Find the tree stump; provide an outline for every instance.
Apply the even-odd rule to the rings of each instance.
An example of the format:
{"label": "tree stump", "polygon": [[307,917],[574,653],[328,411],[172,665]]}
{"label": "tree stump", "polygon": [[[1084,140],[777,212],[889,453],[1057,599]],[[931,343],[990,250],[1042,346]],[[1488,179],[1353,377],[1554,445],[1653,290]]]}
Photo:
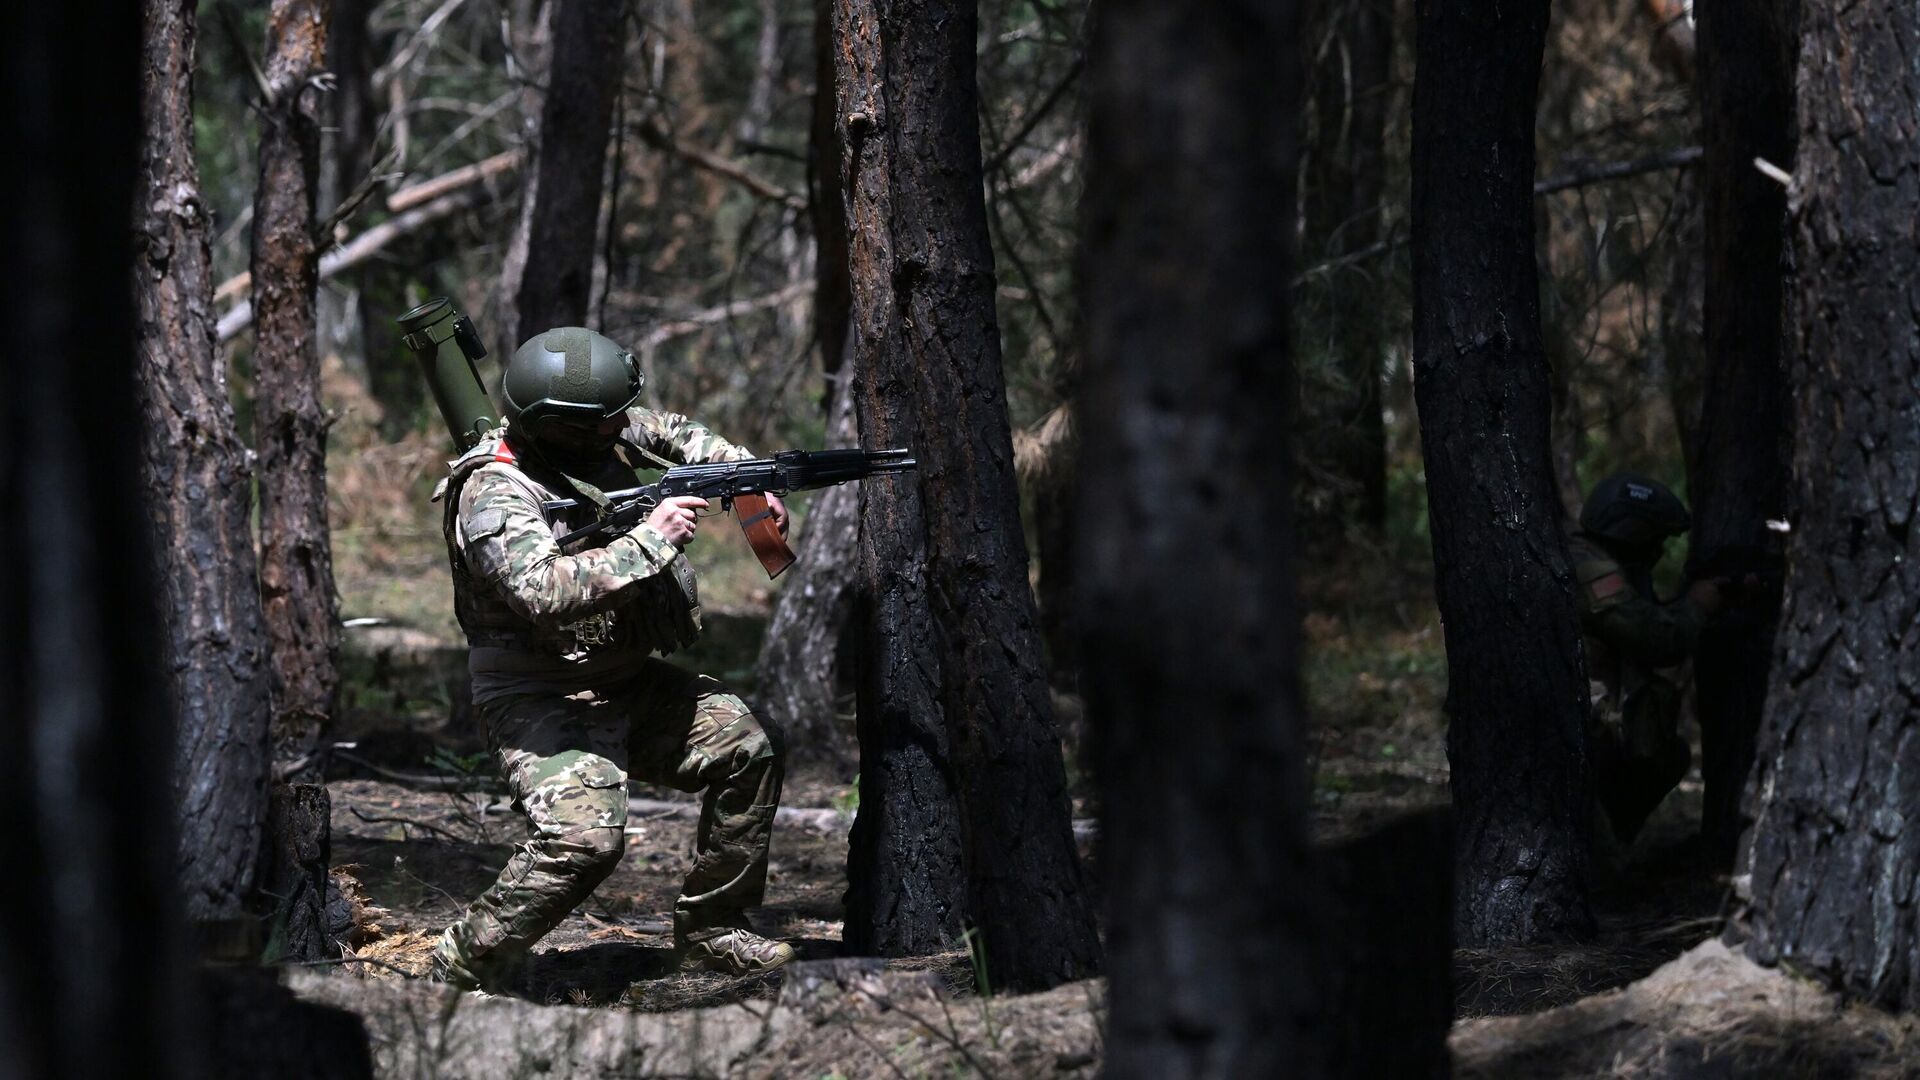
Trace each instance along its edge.
{"label": "tree stump", "polygon": [[329,832],[330,799],[324,786],[313,784],[278,785],[272,790],[268,821],[268,837],[258,878],[263,893],[276,901],[269,924],[265,956],[267,962],[324,960],[338,955],[335,939],[328,931],[328,904],[330,847]]}

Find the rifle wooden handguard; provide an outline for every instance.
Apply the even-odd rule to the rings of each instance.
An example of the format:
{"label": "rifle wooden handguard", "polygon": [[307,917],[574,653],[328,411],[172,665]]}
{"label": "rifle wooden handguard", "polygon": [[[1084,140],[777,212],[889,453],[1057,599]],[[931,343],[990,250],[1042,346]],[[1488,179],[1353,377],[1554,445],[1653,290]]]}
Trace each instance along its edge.
{"label": "rifle wooden handguard", "polygon": [[773,516],[769,502],[763,494],[734,496],[733,507],[741,527],[754,553],[771,578],[775,578],[796,561],[796,557],[785,541]]}

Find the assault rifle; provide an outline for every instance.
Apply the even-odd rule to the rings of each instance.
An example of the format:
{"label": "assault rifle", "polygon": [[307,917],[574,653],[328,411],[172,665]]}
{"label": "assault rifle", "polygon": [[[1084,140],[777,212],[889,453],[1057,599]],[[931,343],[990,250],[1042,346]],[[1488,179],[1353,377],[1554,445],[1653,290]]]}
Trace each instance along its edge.
{"label": "assault rifle", "polygon": [[[608,500],[607,513],[599,520],[558,537],[559,545],[623,534],[644,520],[665,498],[687,496],[720,501],[724,510],[734,510],[753,550],[770,577],[776,577],[796,559],[773,521],[765,495],[822,488],[881,474],[901,472],[917,468],[907,449],[868,450],[852,448],[815,451],[788,450],[767,459],[675,466],[667,469],[655,483],[605,493]],[[543,510],[551,513],[580,505],[577,499],[545,500]]]}

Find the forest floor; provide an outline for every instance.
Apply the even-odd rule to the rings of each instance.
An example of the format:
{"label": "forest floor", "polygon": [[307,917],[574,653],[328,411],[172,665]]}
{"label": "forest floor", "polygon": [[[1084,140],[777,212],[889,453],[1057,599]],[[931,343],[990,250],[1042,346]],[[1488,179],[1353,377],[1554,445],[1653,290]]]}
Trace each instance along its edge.
{"label": "forest floor", "polygon": [[[421,981],[435,935],[490,881],[522,834],[466,713],[464,654],[453,639],[439,531],[421,515],[411,479],[433,455],[424,442],[385,449],[369,439],[334,495],[345,616],[374,622],[349,629],[330,781],[334,873],[356,904],[353,959],[342,973],[295,972],[288,979],[303,996],[353,1009],[366,1019],[382,1076],[741,1075],[755,1076],[1092,1075],[1099,1067],[1104,986],[1098,979],[1037,995],[991,995],[965,950],[870,970],[835,963],[854,777],[801,767],[790,777],[783,803],[806,811],[778,823],[761,930],[794,942],[805,965],[784,976],[738,980],[673,970],[669,913],[693,845],[695,803],[687,794],[635,785],[631,795],[651,802],[628,822],[628,854],[612,877],[542,942],[513,998],[471,1000]],[[1693,839],[1701,796],[1697,770],[1663,806],[1631,849],[1601,852],[1597,938],[1575,946],[1455,951],[1455,1069],[1466,1076],[1920,1076],[1904,1059],[1917,1034],[1913,1024],[1845,1005],[1791,976],[1755,967],[1717,943],[1729,910],[1730,878],[1704,861]],[[1410,813],[1446,805],[1445,658],[1423,552],[1358,550],[1304,573],[1314,836],[1325,843],[1364,835]],[[739,537],[703,542],[711,617],[701,644],[675,661],[719,676],[747,692],[770,597]],[[1094,817],[1084,774],[1068,746],[1076,819]]]}

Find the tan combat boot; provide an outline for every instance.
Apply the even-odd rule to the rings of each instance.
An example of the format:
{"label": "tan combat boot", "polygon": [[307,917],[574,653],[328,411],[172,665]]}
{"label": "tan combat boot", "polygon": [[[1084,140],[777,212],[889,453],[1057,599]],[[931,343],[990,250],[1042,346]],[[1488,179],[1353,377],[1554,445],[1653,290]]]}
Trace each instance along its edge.
{"label": "tan combat boot", "polygon": [[681,940],[677,942],[681,950],[680,969],[684,971],[715,971],[734,976],[757,975],[777,969],[792,960],[796,954],[789,944],[762,936],[745,927],[731,927],[694,941]]}

